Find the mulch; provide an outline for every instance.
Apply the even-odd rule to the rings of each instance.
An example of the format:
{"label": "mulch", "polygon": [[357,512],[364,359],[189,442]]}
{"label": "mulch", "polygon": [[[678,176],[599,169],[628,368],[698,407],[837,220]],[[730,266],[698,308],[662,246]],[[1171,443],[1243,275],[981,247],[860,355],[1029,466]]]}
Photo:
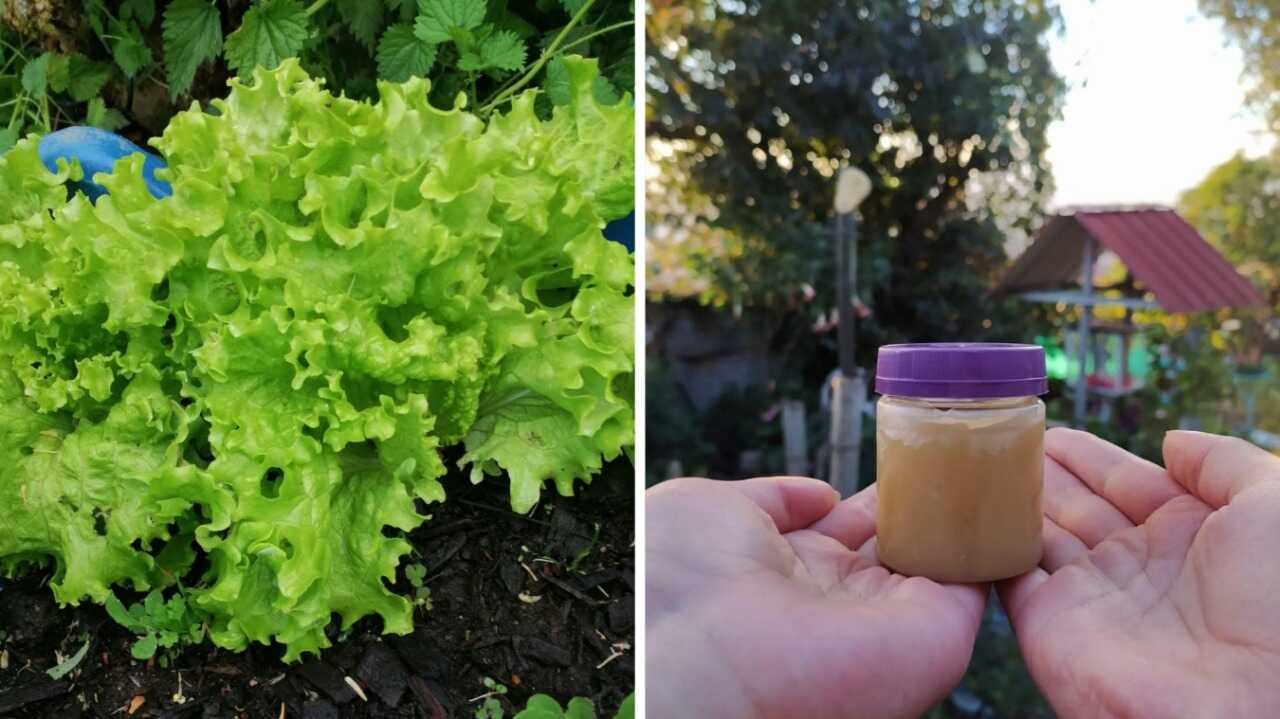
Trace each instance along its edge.
{"label": "mulch", "polygon": [[[473,486],[461,475],[446,479],[449,501],[431,508],[433,518],[409,536],[426,571],[433,608],[416,610],[413,635],[380,636],[380,619],[361,620],[341,639],[336,624],[328,628],[336,646],[302,663],[283,665],[281,647],[256,645],[237,655],[206,643],[176,651],[167,663],[135,661],[129,653],[134,638],[95,605],[58,609],[42,575],[9,582],[0,593],[0,658],[8,661],[0,673],[0,719],[39,718],[295,718],[305,719],[415,717],[430,719],[474,716],[489,677],[509,690],[497,697],[510,717],[534,693],[550,694],[563,702],[576,695],[591,698],[602,716],[610,716],[634,686],[634,532],[633,469],[629,462],[615,462],[576,498],[549,497],[528,517],[514,515],[506,505],[506,483],[492,480]],[[45,671],[82,648],[86,634],[92,644],[76,671],[57,682]],[[395,588],[407,595],[412,591],[401,575]]]}

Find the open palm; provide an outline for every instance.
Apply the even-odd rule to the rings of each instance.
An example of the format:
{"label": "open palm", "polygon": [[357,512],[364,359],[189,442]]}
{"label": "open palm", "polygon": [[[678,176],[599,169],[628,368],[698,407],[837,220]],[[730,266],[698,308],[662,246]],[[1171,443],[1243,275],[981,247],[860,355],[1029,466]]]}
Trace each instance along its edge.
{"label": "open palm", "polygon": [[1000,588],[1032,676],[1060,715],[1067,717],[1280,717],[1280,460],[1240,440],[1190,432],[1170,432],[1164,443],[1165,470],[1086,433],[1054,429],[1046,436],[1045,553],[1041,568]]}
{"label": "open palm", "polygon": [[985,589],[893,575],[877,562],[874,546],[875,493],[871,489],[839,504],[831,487],[815,480],[790,477],[727,482],[692,479],[670,481],[650,491],[646,499],[647,583],[647,715],[659,719],[674,717],[757,719],[792,717],[857,718],[916,717],[958,683],[969,660],[984,605]]}

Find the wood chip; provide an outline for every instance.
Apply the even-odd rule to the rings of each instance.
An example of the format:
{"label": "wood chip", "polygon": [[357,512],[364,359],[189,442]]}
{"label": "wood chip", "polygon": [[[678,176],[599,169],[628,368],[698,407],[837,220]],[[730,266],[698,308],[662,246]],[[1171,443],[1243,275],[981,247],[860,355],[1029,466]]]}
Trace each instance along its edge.
{"label": "wood chip", "polygon": [[0,670],[8,670],[10,662],[10,657],[7,649],[0,652]]}
{"label": "wood chip", "polygon": [[284,702],[281,705],[278,719],[286,719],[286,706]]}
{"label": "wood chip", "polygon": [[345,676],[344,679],[346,683],[350,686],[360,699],[367,703],[368,701],[367,696],[358,682],[349,676]]}
{"label": "wood chip", "polygon": [[521,601],[527,604],[534,604],[542,600],[542,595],[532,595],[522,592],[517,595]]}
{"label": "wood chip", "polygon": [[131,716],[135,714],[146,702],[145,696],[141,695],[136,695],[131,699],[127,709],[127,714]]}

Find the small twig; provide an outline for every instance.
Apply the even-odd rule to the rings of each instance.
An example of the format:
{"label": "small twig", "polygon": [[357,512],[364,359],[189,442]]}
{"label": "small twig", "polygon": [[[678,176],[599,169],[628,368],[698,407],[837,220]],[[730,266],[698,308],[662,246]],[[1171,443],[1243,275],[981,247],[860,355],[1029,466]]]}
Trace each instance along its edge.
{"label": "small twig", "polygon": [[593,599],[584,594],[580,591],[564,582],[554,577],[545,574],[542,579],[548,582],[577,599],[591,606],[599,606],[605,603],[601,601]]}

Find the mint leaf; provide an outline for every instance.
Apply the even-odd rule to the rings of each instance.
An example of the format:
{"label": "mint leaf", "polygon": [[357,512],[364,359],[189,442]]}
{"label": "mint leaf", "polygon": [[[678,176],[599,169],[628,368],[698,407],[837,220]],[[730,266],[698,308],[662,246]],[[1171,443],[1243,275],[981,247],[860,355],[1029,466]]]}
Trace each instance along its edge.
{"label": "mint leaf", "polygon": [[486,0],[419,0],[419,15],[415,24],[415,32],[422,41],[436,44],[451,41],[456,31],[476,29],[484,20],[486,9]]}
{"label": "mint leaf", "polygon": [[570,76],[566,64],[560,56],[556,56],[547,64],[546,77],[544,84],[545,92],[554,105],[561,106],[568,105],[572,99],[572,88]]}
{"label": "mint leaf", "polygon": [[214,5],[206,0],[175,0],[165,8],[163,19],[163,41],[164,61],[170,96],[175,98],[189,90],[197,69],[203,62],[215,58],[222,50],[222,35],[219,12]]}
{"label": "mint leaf", "polygon": [[372,48],[377,40],[377,33],[383,26],[384,5],[382,0],[339,0],[337,7],[340,14],[351,33],[356,39],[367,47]]}
{"label": "mint leaf", "polygon": [[154,0],[124,0],[120,7],[119,15],[122,20],[136,19],[141,27],[145,28],[150,26],[154,19],[155,15],[155,4]]}
{"label": "mint leaf", "polygon": [[302,48],[309,34],[305,8],[295,0],[267,0],[253,6],[244,16],[240,27],[226,38],[226,54],[228,65],[236,70],[243,77],[249,75],[255,67],[274,69],[285,58],[296,55]]}
{"label": "mint leaf", "polygon": [[520,68],[524,64],[525,54],[525,47],[523,42],[514,32],[503,30],[494,33],[484,40],[481,45],[480,54],[484,67],[512,71]]}
{"label": "mint leaf", "polygon": [[128,78],[133,78],[143,69],[151,65],[153,59],[151,50],[146,44],[136,26],[126,26],[120,23],[113,23],[112,31],[115,38],[111,41],[112,55],[116,63]]}
{"label": "mint leaf", "polygon": [[24,90],[28,93],[35,96],[45,96],[47,89],[47,76],[49,63],[53,53],[46,52],[33,60],[29,61],[24,68],[21,75],[21,83]]}
{"label": "mint leaf", "polygon": [[85,102],[97,95],[110,77],[112,72],[112,67],[109,63],[96,61],[78,53],[70,56],[68,62],[68,90],[73,99],[78,102]]}
{"label": "mint leaf", "polygon": [[436,59],[437,50],[435,45],[423,41],[415,35],[413,28],[405,22],[389,27],[378,44],[377,57],[379,77],[394,82],[402,82],[414,76],[425,76],[430,70]]}
{"label": "mint leaf", "polygon": [[94,97],[89,102],[86,116],[85,124],[110,131],[115,131],[128,124],[127,118],[118,110],[114,108],[107,108],[101,97]]}
{"label": "mint leaf", "polygon": [[46,75],[49,89],[54,92],[66,92],[70,82],[70,60],[68,55],[54,54],[49,58]]}

